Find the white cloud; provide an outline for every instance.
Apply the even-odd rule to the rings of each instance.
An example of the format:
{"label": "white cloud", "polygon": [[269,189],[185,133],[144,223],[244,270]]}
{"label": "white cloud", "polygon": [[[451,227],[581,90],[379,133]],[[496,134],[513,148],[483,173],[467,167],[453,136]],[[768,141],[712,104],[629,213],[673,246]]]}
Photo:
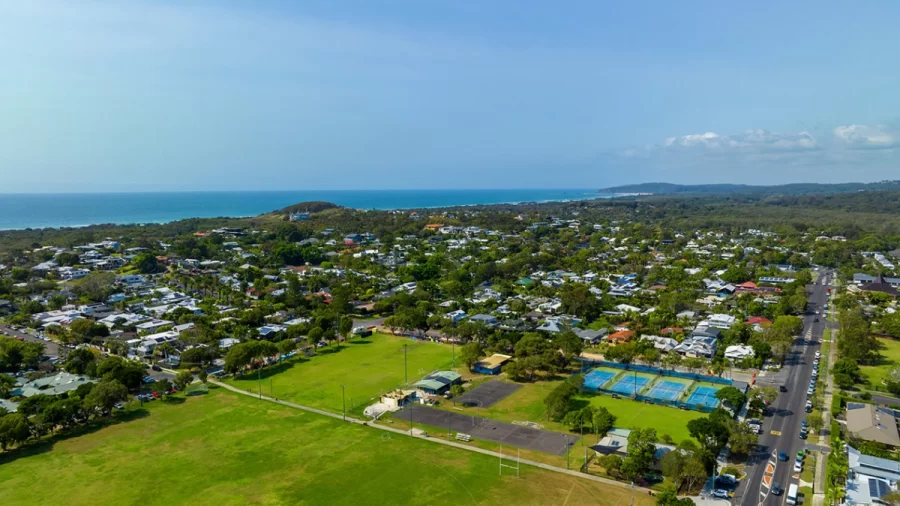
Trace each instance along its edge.
{"label": "white cloud", "polygon": [[667,138],[659,148],[666,150],[679,149],[697,150],[713,152],[769,152],[802,151],[815,150],[819,148],[816,138],[808,132],[804,131],[795,133],[775,133],[760,129],[752,129],[739,134],[727,135],[721,135],[711,132]]}
{"label": "white cloud", "polygon": [[889,128],[881,125],[872,126],[862,125],[843,125],[835,128],[833,132],[837,139],[842,142],[850,149],[883,149],[892,148],[898,145],[898,136],[896,132],[892,132]]}

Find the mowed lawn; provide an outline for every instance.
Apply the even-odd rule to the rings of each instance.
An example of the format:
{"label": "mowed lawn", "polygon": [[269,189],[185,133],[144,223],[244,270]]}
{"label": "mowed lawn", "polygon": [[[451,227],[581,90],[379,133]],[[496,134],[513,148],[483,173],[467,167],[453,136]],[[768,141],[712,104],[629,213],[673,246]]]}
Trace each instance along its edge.
{"label": "mowed lawn", "polygon": [[410,385],[434,370],[450,368],[452,361],[452,349],[446,345],[377,333],[365,339],[355,338],[341,345],[319,350],[315,357],[294,359],[262,370],[259,383],[256,372],[240,378],[229,379],[227,382],[239,388],[256,393],[260,387],[263,394],[281,399],[338,413],[342,412],[342,397],[341,384],[345,385],[348,412],[359,413],[365,406],[377,401],[378,396],[402,385],[404,381],[404,345],[407,345],[408,376]]}
{"label": "mowed lawn", "polygon": [[883,381],[887,376],[891,369],[900,364],[900,341],[889,339],[880,338],[877,340],[881,343],[882,348],[879,352],[883,358],[878,365],[872,366],[860,366],[860,368],[868,379],[872,387],[881,386]]}
{"label": "mowed lawn", "polygon": [[[625,398],[615,399],[608,395],[583,394],[577,397],[574,402],[577,407],[583,407],[589,404],[595,406],[604,406],[617,417],[616,426],[623,428],[641,428],[650,427],[656,429],[659,437],[667,433],[677,442],[690,438],[686,425],[688,421],[705,416],[702,412],[688,411],[670,407],[636,402]],[[539,423],[549,430],[567,432],[568,428],[561,424],[547,420],[546,412],[543,401],[552,389],[563,379],[522,384],[522,388],[489,408],[465,407],[462,412],[507,422],[520,421],[527,421]],[[441,407],[454,409],[452,402],[444,401]]]}
{"label": "mowed lawn", "polygon": [[[220,505],[457,504],[629,504],[631,490],[524,466],[520,478],[498,475],[498,463],[495,458],[296,410],[214,388],[209,395],[188,398],[183,404],[150,403],[141,417],[80,436],[0,456],[0,487],[3,505],[63,504],[68,505]],[[652,498],[637,494],[637,506],[653,506]]]}

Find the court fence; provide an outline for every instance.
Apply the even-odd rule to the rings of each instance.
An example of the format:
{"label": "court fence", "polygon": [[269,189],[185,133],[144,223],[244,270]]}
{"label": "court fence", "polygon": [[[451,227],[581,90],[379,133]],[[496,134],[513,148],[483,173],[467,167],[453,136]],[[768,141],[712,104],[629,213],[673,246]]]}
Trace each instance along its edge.
{"label": "court fence", "polygon": [[634,372],[641,372],[655,374],[664,377],[671,377],[687,379],[709,383],[731,386],[734,383],[732,379],[718,377],[658,368],[650,366],[634,364],[623,364],[615,362],[591,359],[581,357],[577,358],[582,362],[582,373],[590,368],[600,366]]}
{"label": "court fence", "polygon": [[[668,377],[673,377],[693,380],[680,395],[693,395],[693,388],[696,381],[725,385],[732,385],[732,380],[696,374],[660,369],[648,366],[628,364],[620,364],[612,362],[581,359],[584,363],[583,371],[589,367],[601,366],[613,368],[631,372],[638,372],[656,374],[661,379]],[[709,405],[706,401],[702,403],[691,403],[674,399],[663,399],[639,393],[627,394],[613,389],[618,385],[618,381],[613,382],[612,380],[621,380],[623,375],[619,374],[604,383],[609,389],[602,386],[584,385],[584,390],[591,392],[601,393],[623,397],[636,401],[673,407],[677,408],[702,412],[711,412],[717,408],[718,400],[716,400],[715,405]],[[643,390],[648,384],[643,384],[640,389]],[[656,381],[647,383],[655,384]]]}

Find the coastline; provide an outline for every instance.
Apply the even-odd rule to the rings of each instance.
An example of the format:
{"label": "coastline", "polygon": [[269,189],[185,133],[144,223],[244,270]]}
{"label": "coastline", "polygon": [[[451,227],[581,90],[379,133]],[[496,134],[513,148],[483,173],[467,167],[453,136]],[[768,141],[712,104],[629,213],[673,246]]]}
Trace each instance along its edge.
{"label": "coastline", "polygon": [[277,209],[303,202],[318,200],[332,202],[343,207],[367,211],[390,211],[465,208],[506,205],[529,205],[609,199],[626,196],[614,194],[600,194],[590,189],[500,189],[496,190],[341,190],[262,192],[177,192],[38,194],[0,194],[0,231],[14,231],[50,229],[82,229],[94,226],[112,225],[125,226],[162,225],[190,219],[247,219],[272,213]]}

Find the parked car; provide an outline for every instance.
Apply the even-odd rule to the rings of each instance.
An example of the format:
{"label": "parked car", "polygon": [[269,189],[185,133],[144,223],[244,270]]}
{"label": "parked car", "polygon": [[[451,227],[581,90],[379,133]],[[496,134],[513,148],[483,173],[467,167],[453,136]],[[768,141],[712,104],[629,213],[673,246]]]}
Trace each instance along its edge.
{"label": "parked car", "polygon": [[802,461],[796,461],[793,468],[793,471],[797,473],[802,472],[802,469],[803,465]]}
{"label": "parked car", "polygon": [[159,365],[155,364],[154,363],[151,367],[152,370],[160,372],[162,371],[162,369]]}
{"label": "parked car", "polygon": [[729,494],[727,490],[721,489],[717,489],[713,492],[713,496],[717,498],[727,499],[729,498]]}
{"label": "parked car", "polygon": [[786,386],[785,385],[781,385],[780,388],[780,392],[786,392],[788,391]]}
{"label": "parked car", "polygon": [[717,477],[717,481],[730,485],[735,485],[738,481],[735,475],[727,474],[722,474]]}
{"label": "parked car", "polygon": [[804,429],[800,431],[799,436],[800,439],[807,439],[808,435],[807,431]]}

